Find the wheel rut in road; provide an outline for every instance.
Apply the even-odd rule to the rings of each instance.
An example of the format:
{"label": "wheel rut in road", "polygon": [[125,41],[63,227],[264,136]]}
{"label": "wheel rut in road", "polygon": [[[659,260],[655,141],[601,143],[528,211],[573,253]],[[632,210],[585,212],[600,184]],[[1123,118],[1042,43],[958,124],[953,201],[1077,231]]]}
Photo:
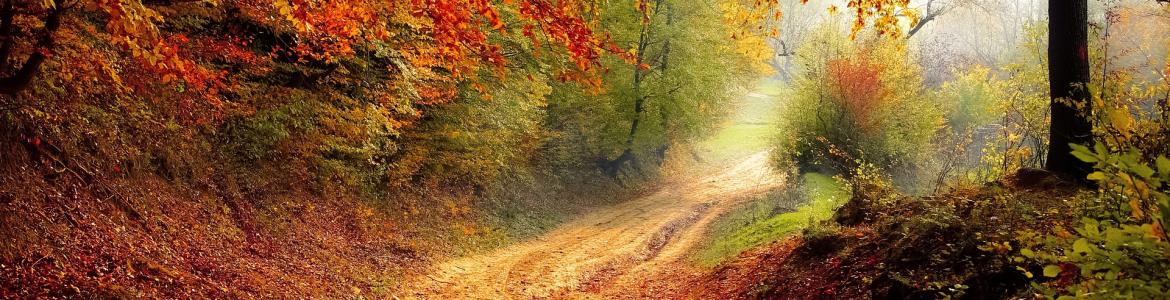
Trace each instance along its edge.
{"label": "wheel rut in road", "polygon": [[747,200],[779,186],[784,180],[769,169],[767,152],[760,152],[720,167],[703,170],[671,180],[653,194],[590,212],[560,226],[542,237],[481,254],[458,258],[438,264],[431,274],[408,281],[409,294],[401,297],[421,299],[476,299],[599,298],[613,294],[612,287],[633,288],[651,275],[669,272],[684,262],[686,253],[702,240],[709,224],[719,216]]}

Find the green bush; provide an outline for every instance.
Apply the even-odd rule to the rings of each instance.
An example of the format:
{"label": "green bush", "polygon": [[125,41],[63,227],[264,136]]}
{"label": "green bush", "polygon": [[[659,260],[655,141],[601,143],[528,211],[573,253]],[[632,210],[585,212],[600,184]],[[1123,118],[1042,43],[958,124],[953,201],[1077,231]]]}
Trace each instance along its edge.
{"label": "green bush", "polygon": [[933,137],[943,124],[943,113],[935,102],[924,98],[921,71],[898,41],[878,40],[866,43],[849,43],[842,34],[829,30],[800,50],[804,54],[798,61],[805,70],[793,84],[783,115],[778,158],[782,161],[794,161],[801,169],[842,174],[846,174],[864,162],[876,164],[885,172],[902,174],[913,170],[930,150]]}
{"label": "green bush", "polygon": [[1016,261],[1035,263],[1043,266],[1040,277],[1025,268],[1021,268],[1027,275],[1047,279],[1033,284],[1037,289],[1050,296],[1103,299],[1127,298],[1132,299],[1164,299],[1170,296],[1170,245],[1166,233],[1166,221],[1170,215],[1170,160],[1159,156],[1152,166],[1141,161],[1141,154],[1136,150],[1120,153],[1110,151],[1101,143],[1092,148],[1074,145],[1074,155],[1087,162],[1094,163],[1097,171],[1088,176],[1100,186],[1099,202],[1105,206],[1097,218],[1084,218],[1074,233],[1059,231],[1049,236],[1032,231],[1020,231],[1018,239],[1022,247]]}

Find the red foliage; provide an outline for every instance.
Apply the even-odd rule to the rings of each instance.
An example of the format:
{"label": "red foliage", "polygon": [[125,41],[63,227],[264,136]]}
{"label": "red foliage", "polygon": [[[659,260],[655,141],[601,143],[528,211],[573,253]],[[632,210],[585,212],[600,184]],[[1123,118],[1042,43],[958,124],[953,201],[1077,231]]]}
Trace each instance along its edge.
{"label": "red foliage", "polygon": [[860,57],[836,59],[828,62],[827,67],[827,76],[830,80],[830,86],[829,91],[833,94],[832,99],[838,103],[858,126],[864,130],[874,130],[880,125],[881,119],[873,117],[873,113],[887,101],[889,92],[883,84],[881,78],[883,67],[879,64],[872,62],[870,58]]}
{"label": "red foliage", "polygon": [[[278,63],[291,63],[314,68],[321,65],[333,65],[377,49],[390,49],[397,64],[388,65],[391,75],[377,78],[370,86],[388,87],[382,96],[404,98],[386,103],[441,104],[453,99],[461,82],[475,81],[484,68],[494,68],[501,77],[507,60],[491,35],[523,35],[536,44],[554,45],[571,63],[556,72],[577,73],[571,78],[594,87],[598,59],[607,52],[624,57],[629,55],[606,36],[593,30],[596,8],[586,0],[525,0],[497,2],[486,0],[417,0],[390,2],[359,0],[324,1],[312,0],[226,0],[207,3],[147,3],[123,0],[85,0],[75,4],[21,7],[16,15],[46,24],[53,20],[64,20],[60,30],[46,28],[42,34],[59,39],[42,48],[22,38],[16,48],[23,54],[38,51],[49,57],[64,57],[56,52],[73,52],[67,57],[92,59],[95,66],[65,71],[57,65],[54,70],[42,70],[41,74],[59,78],[42,80],[74,84],[63,90],[91,92],[91,97],[67,97],[95,102],[114,96],[173,102],[163,105],[166,115],[176,117],[183,123],[202,123],[221,119],[224,108],[236,105],[225,92],[235,92],[246,79],[262,78]],[[72,78],[109,78],[114,84],[100,90],[90,89]],[[275,45],[249,47],[256,36],[279,39]],[[357,75],[342,75],[353,81],[370,81]],[[199,30],[223,31],[204,36]]]}
{"label": "red foliage", "polygon": [[[535,23],[546,32],[551,40],[561,43],[567,50],[579,69],[586,70],[598,60],[603,45],[605,45],[587,24],[582,16],[574,13],[581,4],[570,1],[559,1],[555,4],[542,0],[528,0],[520,3],[520,14]],[[609,47],[605,49],[615,53],[615,47]]]}

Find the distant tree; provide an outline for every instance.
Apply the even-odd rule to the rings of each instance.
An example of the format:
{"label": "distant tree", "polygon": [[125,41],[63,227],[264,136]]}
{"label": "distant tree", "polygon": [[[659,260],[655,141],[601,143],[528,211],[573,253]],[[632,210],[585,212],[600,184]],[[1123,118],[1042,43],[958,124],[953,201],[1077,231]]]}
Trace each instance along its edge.
{"label": "distant tree", "polygon": [[[1086,84],[1090,81],[1088,47],[1088,0],[1068,0],[1049,2],[1049,27],[1048,66],[1051,95],[1051,110],[1050,137],[1045,168],[1063,177],[1083,181],[1091,169],[1089,164],[1082,162],[1071,154],[1070,144],[1091,144],[1093,140],[1092,111]],[[850,1],[848,5],[856,15],[852,30],[855,34],[866,26],[871,25],[878,34],[897,38],[914,34],[927,22],[948,11],[950,6],[935,10],[933,1],[928,1],[925,14],[914,9],[908,9],[909,1],[887,0],[875,1]],[[747,14],[740,18],[751,21],[760,22],[777,7],[775,0],[752,6],[761,13]],[[903,34],[899,19],[909,19],[910,31]],[[830,11],[836,12],[837,6],[830,6]],[[1159,2],[1170,2],[1166,0],[1155,0]]]}

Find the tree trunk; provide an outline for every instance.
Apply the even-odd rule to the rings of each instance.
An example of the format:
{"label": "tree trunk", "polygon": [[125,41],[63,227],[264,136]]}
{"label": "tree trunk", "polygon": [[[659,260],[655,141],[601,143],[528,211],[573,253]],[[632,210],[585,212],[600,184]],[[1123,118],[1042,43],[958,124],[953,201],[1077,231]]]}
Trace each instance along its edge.
{"label": "tree trunk", "polygon": [[[673,100],[675,91],[679,88],[677,87],[663,96],[661,100],[663,104],[659,105],[660,125],[663,130],[665,138],[660,146],[655,151],[659,160],[658,161],[660,165],[665,163],[665,155],[670,146],[671,140],[671,129],[668,109],[667,108]],[[659,69],[662,77],[666,77],[668,68],[671,48],[671,41],[667,38],[663,43]],[[665,24],[668,28],[673,25],[673,17],[674,13],[672,5],[667,4],[665,9],[666,11],[666,20]]]}
{"label": "tree trunk", "polygon": [[643,62],[643,53],[645,49],[646,42],[646,26],[644,26],[639,39],[638,51],[633,68],[634,73],[632,85],[632,94],[634,98],[634,115],[631,121],[631,127],[624,145],[624,150],[621,156],[613,162],[615,169],[619,169],[633,157],[633,149],[634,143],[639,127],[642,115],[645,110],[645,98],[640,91],[640,86],[643,79],[643,73],[640,67]]}
{"label": "tree trunk", "polygon": [[[620,172],[625,165],[635,161],[635,157],[633,153],[634,143],[645,108],[645,103],[646,97],[641,94],[641,84],[645,75],[641,67],[645,61],[645,52],[648,45],[648,38],[650,21],[648,20],[641,23],[641,27],[637,44],[635,60],[633,67],[633,77],[631,89],[631,93],[634,101],[634,114],[631,121],[630,130],[624,143],[624,148],[622,153],[618,158],[604,163],[603,168],[609,176],[614,177]],[[661,0],[657,0],[655,9],[661,4]]]}
{"label": "tree trunk", "polygon": [[[35,45],[35,50],[15,73],[7,77],[0,77],[0,94],[13,95],[27,88],[40,70],[41,65],[48,59],[48,52],[54,48],[54,33],[61,25],[62,18],[66,8],[54,1],[55,5],[44,19],[44,27]],[[3,30],[11,30],[11,19],[16,15],[6,3],[3,14]],[[4,61],[0,62],[7,66],[7,59],[10,54],[14,36],[8,35],[1,50]]]}
{"label": "tree trunk", "polygon": [[[1078,182],[1087,183],[1086,177],[1092,166],[1071,155],[1071,144],[1089,145],[1093,142],[1091,118],[1092,114],[1086,86],[1090,79],[1087,43],[1087,0],[1062,0],[1049,3],[1049,71],[1051,95],[1051,117],[1049,149],[1045,168],[1058,175]],[[1081,108],[1077,109],[1077,104],[1082,104]]]}

